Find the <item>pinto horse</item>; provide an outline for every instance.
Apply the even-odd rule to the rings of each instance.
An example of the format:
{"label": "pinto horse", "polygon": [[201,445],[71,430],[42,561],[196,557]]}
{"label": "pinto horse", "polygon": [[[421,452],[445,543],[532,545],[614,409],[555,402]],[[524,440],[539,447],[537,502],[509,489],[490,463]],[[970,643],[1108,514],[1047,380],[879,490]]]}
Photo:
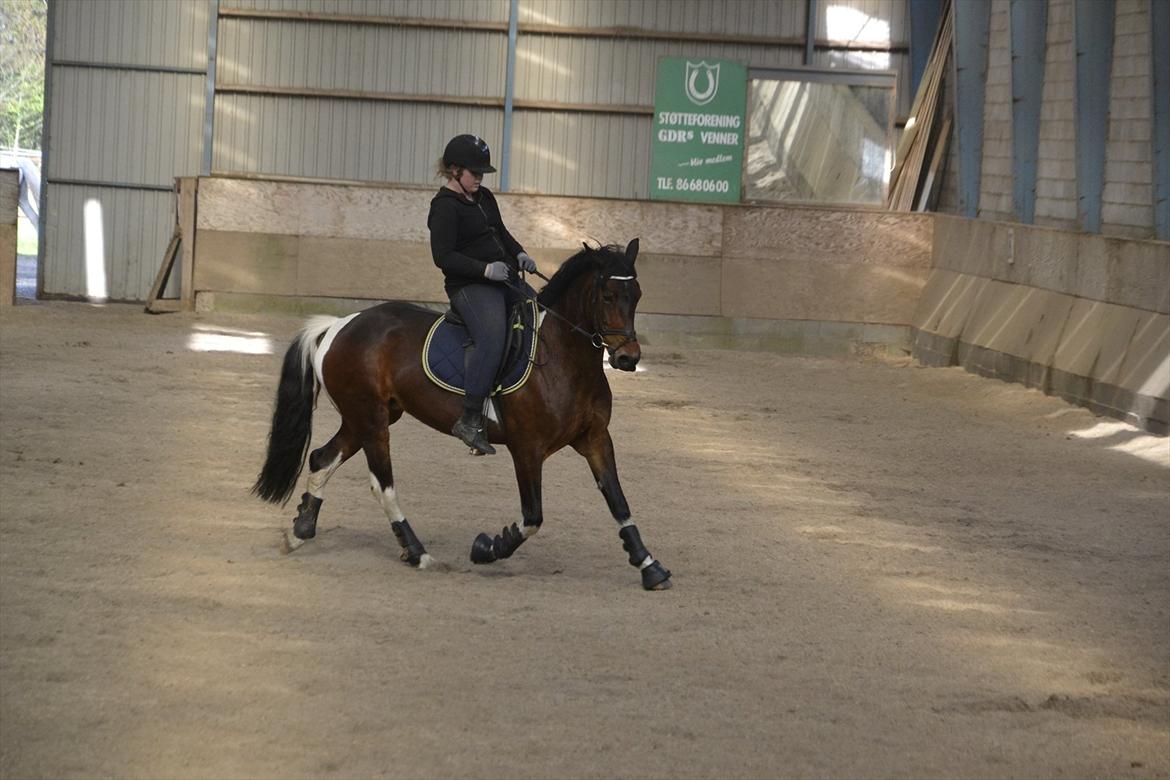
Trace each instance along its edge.
{"label": "pinto horse", "polygon": [[[512,457],[520,495],[522,522],[503,528],[497,536],[480,533],[471,546],[471,561],[482,565],[510,556],[543,525],[541,482],[543,461],[567,445],[575,448],[586,460],[616,522],[630,564],[639,568],[644,589],[661,590],[671,586],[670,572],[648,552],[633,521],[618,478],[609,426],[612,396],[597,350],[607,348],[611,367],[632,372],[642,356],[633,321],[641,293],[634,266],[639,244],[636,238],[623,251],[619,246],[588,247],[567,260],[536,297],[547,314],[540,327],[541,363],[534,363],[528,381],[517,391],[498,397],[499,421],[489,422],[488,437],[494,443],[506,445]],[[432,384],[425,374],[421,352],[436,312],[404,302],[388,302],[344,318],[320,317],[311,318],[291,344],[284,358],[265,461],[252,492],[267,502],[285,504],[293,494],[309,450],[312,416],[317,394],[323,389],[341,415],[340,428],[326,444],[309,454],[307,486],[293,524],[294,536],[305,541],[315,535],[323,488],[334,472],[360,449],[365,451],[371,486],[402,549],[401,560],[421,569],[433,562],[401,510],[393,478],[388,428],[406,413],[447,435],[461,412],[461,396]]]}

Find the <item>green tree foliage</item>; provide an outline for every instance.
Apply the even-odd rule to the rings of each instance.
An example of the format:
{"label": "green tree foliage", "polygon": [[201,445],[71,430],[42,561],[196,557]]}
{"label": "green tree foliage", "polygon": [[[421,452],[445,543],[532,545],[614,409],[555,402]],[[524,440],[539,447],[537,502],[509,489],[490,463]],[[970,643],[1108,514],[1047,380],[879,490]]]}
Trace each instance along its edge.
{"label": "green tree foliage", "polygon": [[0,0],[0,146],[40,149],[42,133],[44,93],[44,68],[46,37],[47,0]]}

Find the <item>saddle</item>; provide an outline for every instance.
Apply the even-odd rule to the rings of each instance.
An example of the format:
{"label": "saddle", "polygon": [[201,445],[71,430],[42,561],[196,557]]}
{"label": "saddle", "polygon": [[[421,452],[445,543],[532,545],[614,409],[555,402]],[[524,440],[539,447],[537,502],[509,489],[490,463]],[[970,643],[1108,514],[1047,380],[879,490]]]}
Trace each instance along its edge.
{"label": "saddle", "polygon": [[[465,324],[452,308],[436,319],[427,334],[422,353],[423,370],[433,383],[446,390],[461,395],[465,395],[464,348],[470,338]],[[529,377],[536,352],[540,319],[536,305],[528,301],[520,301],[511,308],[507,320],[507,336],[503,359],[495,379],[492,395],[505,395],[520,389]]]}

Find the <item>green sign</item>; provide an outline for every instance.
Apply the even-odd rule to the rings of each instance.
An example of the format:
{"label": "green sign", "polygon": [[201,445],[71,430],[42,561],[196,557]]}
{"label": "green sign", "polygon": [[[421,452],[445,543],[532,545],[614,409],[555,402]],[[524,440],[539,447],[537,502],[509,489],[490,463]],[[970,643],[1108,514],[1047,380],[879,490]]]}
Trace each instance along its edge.
{"label": "green sign", "polygon": [[650,199],[704,202],[738,202],[740,198],[745,126],[746,86],[746,67],[734,61],[664,57],[658,61],[653,128]]}

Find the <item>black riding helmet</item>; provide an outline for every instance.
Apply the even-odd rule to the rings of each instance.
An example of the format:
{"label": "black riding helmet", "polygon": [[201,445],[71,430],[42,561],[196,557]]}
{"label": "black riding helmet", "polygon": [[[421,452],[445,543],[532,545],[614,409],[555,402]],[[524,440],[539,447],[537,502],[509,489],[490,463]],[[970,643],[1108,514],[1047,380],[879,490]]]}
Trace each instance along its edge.
{"label": "black riding helmet", "polygon": [[477,174],[493,173],[497,171],[491,164],[489,147],[485,141],[477,136],[469,134],[464,134],[453,137],[447,144],[443,154],[443,165],[448,166],[458,166]]}

